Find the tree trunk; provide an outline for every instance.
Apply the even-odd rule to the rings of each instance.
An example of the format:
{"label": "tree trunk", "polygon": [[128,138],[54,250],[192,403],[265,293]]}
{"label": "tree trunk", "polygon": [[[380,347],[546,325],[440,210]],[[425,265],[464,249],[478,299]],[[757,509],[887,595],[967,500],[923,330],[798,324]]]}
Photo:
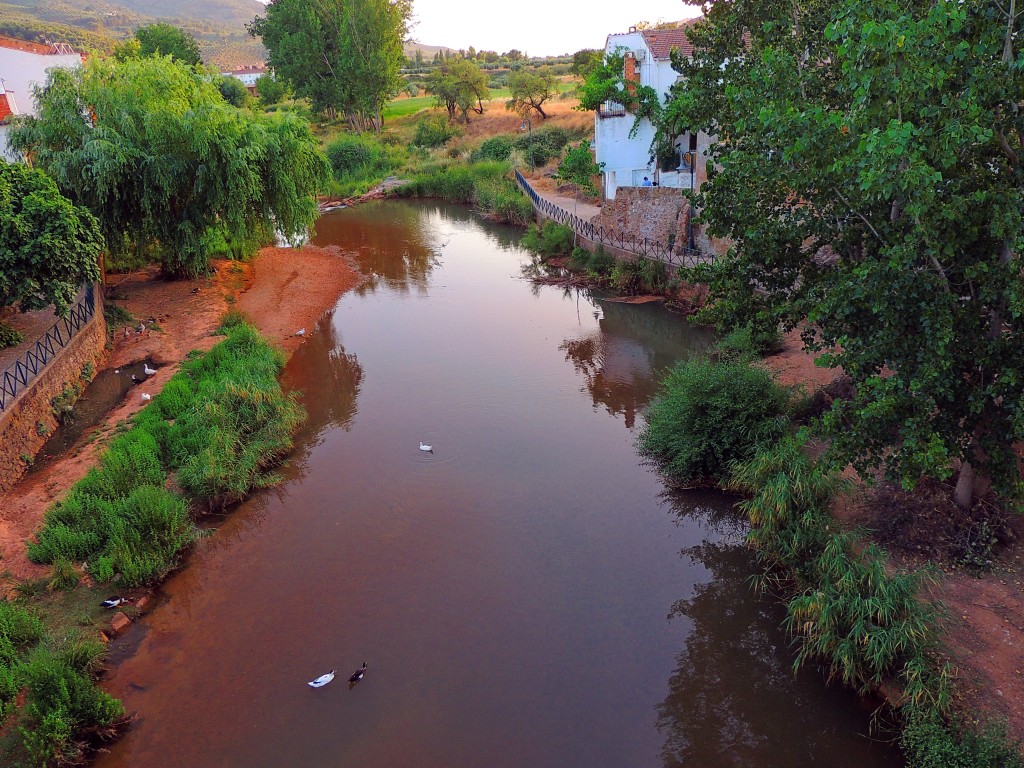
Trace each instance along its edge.
{"label": "tree trunk", "polygon": [[962,510],[969,511],[973,502],[976,473],[971,463],[965,460],[961,464],[960,471],[954,493],[954,501]]}

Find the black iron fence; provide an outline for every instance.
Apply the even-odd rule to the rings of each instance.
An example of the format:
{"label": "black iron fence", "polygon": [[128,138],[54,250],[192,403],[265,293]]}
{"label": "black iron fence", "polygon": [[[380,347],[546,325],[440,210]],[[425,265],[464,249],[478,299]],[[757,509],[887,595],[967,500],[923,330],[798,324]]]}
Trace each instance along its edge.
{"label": "black iron fence", "polygon": [[566,210],[539,195],[517,169],[515,175],[520,186],[530,199],[535,209],[548,218],[569,227],[579,235],[595,243],[633,254],[639,257],[658,261],[673,267],[691,267],[712,262],[714,257],[691,248],[637,237],[605,229]]}
{"label": "black iron fence", "polygon": [[13,402],[18,393],[28,388],[31,383],[74,337],[94,316],[96,308],[96,294],[94,285],[88,284],[65,318],[59,319],[43,336],[38,339],[23,353],[19,359],[4,370],[0,379],[0,412]]}

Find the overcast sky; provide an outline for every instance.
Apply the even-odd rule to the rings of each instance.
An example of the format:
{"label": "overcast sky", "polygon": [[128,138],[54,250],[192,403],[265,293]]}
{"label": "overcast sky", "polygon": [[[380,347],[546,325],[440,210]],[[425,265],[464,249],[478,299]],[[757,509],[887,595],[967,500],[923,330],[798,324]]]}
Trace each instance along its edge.
{"label": "overcast sky", "polygon": [[494,50],[500,53],[515,48],[533,55],[555,55],[574,52],[582,48],[603,48],[608,33],[623,32],[639,21],[672,21],[700,15],[699,8],[682,4],[682,0],[514,0],[508,3],[498,3],[493,0],[414,0],[414,25],[411,38],[426,45],[446,46],[458,50],[473,46],[478,50]]}

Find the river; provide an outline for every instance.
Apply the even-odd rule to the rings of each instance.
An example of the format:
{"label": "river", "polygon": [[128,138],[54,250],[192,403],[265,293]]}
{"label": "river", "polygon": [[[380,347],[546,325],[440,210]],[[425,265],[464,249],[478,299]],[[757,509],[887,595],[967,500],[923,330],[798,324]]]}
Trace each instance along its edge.
{"label": "river", "polygon": [[[140,718],[96,765],[109,767],[356,766],[360,768],[791,767],[819,765],[871,768],[902,765],[895,751],[866,737],[870,712],[845,690],[826,687],[814,669],[795,675],[778,605],[753,595],[748,581],[756,566],[742,544],[743,526],[730,498],[719,493],[669,492],[633,447],[644,409],[666,368],[706,347],[710,337],[657,305],[627,305],[525,281],[518,230],[482,222],[462,207],[390,201],[333,212],[320,219],[316,243],[334,243],[353,253],[371,279],[325,316],[287,365],[283,382],[300,393],[310,415],[278,487],[259,494],[216,523],[216,532],[200,541],[185,568],[164,584],[156,608],[113,645],[114,666],[106,687]],[[316,691],[305,683],[335,667],[339,679]],[[365,660],[368,674],[351,689],[345,679]]]}

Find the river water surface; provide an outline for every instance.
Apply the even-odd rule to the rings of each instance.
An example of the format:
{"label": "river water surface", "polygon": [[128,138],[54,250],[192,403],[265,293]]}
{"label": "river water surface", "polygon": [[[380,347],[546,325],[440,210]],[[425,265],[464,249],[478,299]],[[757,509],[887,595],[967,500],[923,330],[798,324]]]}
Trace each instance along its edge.
{"label": "river water surface", "polygon": [[[317,240],[350,250],[372,279],[327,315],[289,362],[284,382],[301,393],[310,415],[278,488],[259,494],[225,518],[160,592],[160,605],[114,645],[115,665],[108,686],[140,719],[97,765],[123,767],[306,766],[376,768],[526,768],[898,766],[897,754],[866,737],[869,714],[848,692],[826,688],[814,670],[795,676],[777,605],[753,596],[748,579],[755,570],[731,499],[714,493],[668,492],[633,448],[642,412],[665,368],[705,347],[709,337],[656,305],[625,305],[524,281],[517,230],[483,223],[459,207],[388,202],[334,212],[321,219]],[[305,683],[334,667],[339,679],[317,691]],[[350,689],[344,678],[366,660],[366,678]]]}

